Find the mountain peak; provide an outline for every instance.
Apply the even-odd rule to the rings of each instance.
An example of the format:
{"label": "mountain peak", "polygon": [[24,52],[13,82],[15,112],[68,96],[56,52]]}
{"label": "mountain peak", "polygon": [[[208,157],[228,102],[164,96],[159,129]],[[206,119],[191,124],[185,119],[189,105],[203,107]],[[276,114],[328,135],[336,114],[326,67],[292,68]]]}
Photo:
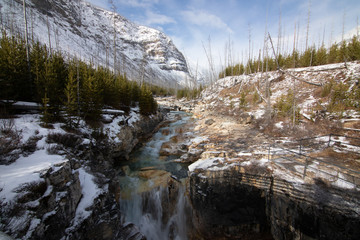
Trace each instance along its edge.
{"label": "mountain peak", "polygon": [[[158,30],[136,24],[118,14],[101,8],[80,0],[26,0],[27,8],[27,15],[29,36],[34,40],[45,44],[55,50],[81,58],[96,65],[109,67],[117,72],[125,73],[129,79],[140,81],[144,80],[153,84],[175,87],[183,85],[190,77],[186,61],[183,55],[176,47],[168,36]],[[4,28],[13,33],[23,33],[24,26],[22,0],[4,0],[0,7]]]}

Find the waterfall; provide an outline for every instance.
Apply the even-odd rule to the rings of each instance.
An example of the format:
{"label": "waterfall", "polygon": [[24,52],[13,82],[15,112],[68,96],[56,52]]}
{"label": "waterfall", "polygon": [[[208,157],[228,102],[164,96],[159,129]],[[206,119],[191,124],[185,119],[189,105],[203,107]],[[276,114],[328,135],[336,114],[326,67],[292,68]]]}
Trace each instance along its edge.
{"label": "waterfall", "polygon": [[[179,184],[179,188],[174,190],[177,192],[170,193],[169,188],[161,187],[156,188],[144,193],[133,193],[130,199],[126,199],[121,201],[120,207],[125,216],[124,218],[124,222],[130,222],[136,224],[143,235],[149,240],[169,239],[178,240],[184,240],[188,239],[187,235],[189,228],[188,224],[191,220],[190,216],[186,216],[191,212],[186,194],[185,186]],[[174,202],[171,198],[175,196],[171,195],[175,195],[176,199]]]}
{"label": "waterfall", "polygon": [[190,118],[189,115],[183,112],[173,112],[168,115],[168,118],[171,122],[153,135],[152,139],[141,148],[132,154],[130,161],[126,163],[127,175],[120,178],[121,193],[120,208],[123,215],[123,224],[131,223],[135,224],[143,235],[149,240],[183,240],[187,239],[192,227],[191,208],[186,193],[186,187],[187,167],[175,162],[171,161],[171,158],[160,158],[159,154],[161,146],[179,133]]}

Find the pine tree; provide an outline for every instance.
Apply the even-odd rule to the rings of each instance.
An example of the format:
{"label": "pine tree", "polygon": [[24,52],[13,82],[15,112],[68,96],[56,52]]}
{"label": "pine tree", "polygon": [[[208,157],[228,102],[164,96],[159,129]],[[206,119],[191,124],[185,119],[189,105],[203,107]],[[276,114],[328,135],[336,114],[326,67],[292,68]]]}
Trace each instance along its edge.
{"label": "pine tree", "polygon": [[49,104],[52,106],[52,110],[55,118],[60,118],[60,113],[61,107],[63,103],[64,90],[68,73],[67,67],[64,61],[63,56],[57,52],[52,54],[49,60],[46,64],[46,85],[48,88],[48,93],[51,99]]}
{"label": "pine tree", "polygon": [[348,45],[348,51],[349,57],[351,61],[358,60],[360,60],[360,43],[358,38],[355,34],[351,40],[351,41]]}
{"label": "pine tree", "polygon": [[36,88],[36,99],[38,102],[42,102],[42,99],[45,93],[46,79],[45,68],[46,70],[46,64],[48,60],[48,52],[46,46],[42,46],[38,41],[37,43],[33,44],[32,50],[30,56],[32,69],[32,73]]}
{"label": "pine tree", "polygon": [[337,56],[336,62],[341,62],[348,61],[348,52],[347,45],[345,40],[344,39],[341,43]]}
{"label": "pine tree", "polygon": [[157,109],[157,104],[152,95],[152,93],[148,87],[143,84],[141,88],[140,98],[139,101],[140,113],[143,115],[149,115],[155,113]]}
{"label": "pine tree", "polygon": [[[83,115],[86,120],[99,121],[101,117],[101,112],[103,105],[102,93],[102,89],[100,88],[99,84],[92,75],[87,75],[89,76],[85,77],[84,82],[82,88],[82,111]],[[87,70],[90,71],[92,70]]]}
{"label": "pine tree", "polygon": [[44,124],[45,127],[49,127],[49,125],[53,120],[53,116],[51,112],[51,106],[49,104],[50,100],[47,95],[47,89],[45,89],[44,97],[42,99],[42,105],[41,109],[42,111],[42,115],[41,119]]}
{"label": "pine tree", "polygon": [[324,45],[323,45],[317,50],[316,55],[315,64],[313,65],[323,65],[327,63],[328,62],[328,58],[327,51]]}
{"label": "pine tree", "polygon": [[77,87],[76,70],[74,65],[72,65],[69,70],[69,74],[67,80],[67,81],[64,92],[65,98],[64,104],[66,113],[66,122],[68,126],[68,127],[72,128],[74,125],[74,118],[77,114],[78,112],[77,97]]}
{"label": "pine tree", "polygon": [[330,48],[328,56],[328,63],[335,63],[337,62],[338,54],[338,44],[336,43],[334,43]]}
{"label": "pine tree", "polygon": [[30,90],[32,87],[32,82],[29,81],[29,74],[27,66],[25,42],[21,39],[17,37],[7,37],[6,33],[3,31],[0,43],[0,99],[12,100],[16,100],[31,101],[33,97]]}

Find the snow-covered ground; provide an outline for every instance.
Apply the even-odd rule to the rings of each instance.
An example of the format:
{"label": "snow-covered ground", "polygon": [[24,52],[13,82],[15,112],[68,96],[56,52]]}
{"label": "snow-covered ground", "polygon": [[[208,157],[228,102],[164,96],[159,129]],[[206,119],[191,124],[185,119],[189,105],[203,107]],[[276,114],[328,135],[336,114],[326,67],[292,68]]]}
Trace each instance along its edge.
{"label": "snow-covered ground", "polygon": [[[36,136],[38,140],[36,146],[36,150],[31,154],[20,153],[19,158],[15,161],[7,165],[0,165],[0,203],[5,206],[14,203],[21,195],[18,190],[30,183],[39,183],[44,182],[43,174],[47,172],[58,172],[68,160],[65,155],[58,155],[53,153],[49,153],[49,149],[57,144],[53,143],[46,143],[47,135],[56,133],[65,134],[66,132],[62,127],[63,124],[58,123],[54,124],[52,128],[44,128],[41,124],[40,115],[36,114],[27,115],[20,115],[13,119],[14,123],[12,130],[16,131],[20,136],[20,143],[24,144],[31,138]],[[91,214],[90,206],[93,205],[93,201],[107,188],[107,185],[100,187],[95,183],[93,174],[86,165],[81,164],[79,168],[73,170],[73,174],[78,173],[80,182],[82,196],[76,210],[76,214],[72,224],[72,228],[79,224]],[[129,116],[118,116],[112,119],[110,123],[104,124],[104,130],[115,143],[119,143],[120,141],[117,135],[121,129],[125,118],[131,127],[135,122],[140,120],[139,108],[132,108],[130,112]],[[82,144],[90,144],[92,140],[90,136],[92,129],[86,125],[82,120],[78,129],[82,133],[83,139]],[[17,229],[25,219],[32,216],[25,214],[22,220],[18,220],[12,224],[13,229]],[[30,228],[35,229],[41,220],[32,221]],[[43,196],[48,194],[53,190],[50,184]],[[29,229],[27,234],[31,234],[31,229]],[[55,214],[50,212],[47,215]],[[78,159],[81,163],[83,159]],[[1,119],[3,122],[8,120]],[[34,202],[35,205],[40,204]]]}
{"label": "snow-covered ground", "polygon": [[[286,95],[296,87],[296,102],[303,120],[299,128],[305,127],[305,123],[313,121],[314,108],[321,106],[326,109],[328,99],[320,99],[320,93],[321,87],[307,84],[293,78],[291,74],[308,82],[324,85],[333,80],[338,83],[345,83],[356,84],[360,76],[360,62],[350,62],[345,64],[341,63],[303,68],[287,69],[288,74],[283,75],[278,71],[237,76],[231,76],[220,79],[203,91],[198,113],[209,118],[226,113],[225,109],[229,109],[229,116],[233,116],[235,121],[239,121],[238,117],[244,112],[253,117],[254,121],[264,118],[266,106],[265,99],[261,104],[253,103],[248,98],[247,107],[239,108],[240,94],[243,90],[252,95],[258,88],[261,96],[265,96],[266,78],[271,81],[270,89],[271,93],[270,100],[272,107],[282,95]],[[307,178],[303,176],[305,168],[303,164],[280,157],[290,153],[283,152],[281,148],[272,147],[271,151],[279,154],[276,161],[267,158],[269,148],[259,141],[257,148],[252,145],[253,151],[237,152],[238,159],[211,157],[201,159],[189,166],[189,172],[203,171],[215,171],[233,167],[237,165],[242,166],[260,164],[268,167],[276,176],[298,184],[307,184],[318,176],[335,187],[347,189],[360,189],[357,184],[339,168],[333,168],[327,167],[322,164],[311,164],[307,170]],[[328,136],[323,139],[326,143],[326,147],[332,148],[335,152],[342,153],[347,151],[360,152],[360,147],[349,146],[349,139],[339,137],[329,145]],[[272,131],[277,133],[287,131],[291,122],[285,118],[277,118],[272,120]],[[360,121],[359,112],[352,110],[344,111],[342,122]],[[293,140],[305,136],[297,136],[273,137],[272,141],[285,145],[294,145]],[[302,148],[303,155],[308,150],[313,153],[314,150]],[[229,133],[235,132],[233,128],[228,128]],[[258,129],[262,130],[264,126],[260,125]],[[341,145],[341,150],[336,145]],[[295,152],[299,150],[297,145]]]}

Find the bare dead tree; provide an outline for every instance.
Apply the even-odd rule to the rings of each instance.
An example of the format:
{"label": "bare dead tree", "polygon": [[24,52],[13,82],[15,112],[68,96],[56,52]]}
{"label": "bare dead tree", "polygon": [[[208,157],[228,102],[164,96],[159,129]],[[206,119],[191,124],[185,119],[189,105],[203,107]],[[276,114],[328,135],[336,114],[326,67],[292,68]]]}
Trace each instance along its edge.
{"label": "bare dead tree", "polygon": [[309,49],[308,48],[308,43],[309,33],[310,23],[311,7],[311,0],[309,0],[308,10],[307,19],[307,26],[306,35],[306,39],[305,50]]}
{"label": "bare dead tree", "polygon": [[234,64],[233,57],[233,44],[229,35],[228,52],[228,62],[231,67],[231,73],[232,77],[234,75],[233,68]]}
{"label": "bare dead tree", "polygon": [[80,122],[80,82],[79,65],[79,60],[76,56],[76,60],[77,64],[76,62],[77,80],[77,116],[78,120],[77,121],[77,126]]}
{"label": "bare dead tree", "polygon": [[30,16],[31,20],[31,39],[33,43],[34,41],[34,15],[33,10],[31,7],[30,12],[31,18]]}
{"label": "bare dead tree", "polygon": [[206,48],[203,42],[202,43],[203,48],[205,52],[209,65],[210,81],[211,86],[213,84],[213,80],[216,79],[215,69],[214,66],[212,54],[211,45],[211,39],[209,35],[208,42],[208,50],[206,50]]}
{"label": "bare dead tree", "polygon": [[260,72],[260,68],[261,54],[261,49],[259,49],[258,61],[257,72]]}
{"label": "bare dead tree", "polygon": [[296,44],[296,45],[295,49],[299,49],[300,47],[299,48],[299,43],[300,29],[300,23],[298,20],[297,29]]}
{"label": "bare dead tree", "polygon": [[140,72],[141,74],[140,79],[141,83],[140,81],[140,86],[142,86],[144,84],[145,72],[146,56],[145,53],[143,53],[143,57],[141,63]]}
{"label": "bare dead tree", "polygon": [[[265,57],[266,61],[265,65],[266,65],[265,85],[266,84],[265,88],[266,100],[266,110],[265,112],[268,123],[271,119],[271,114],[272,110],[271,109],[270,92],[270,82],[269,78],[267,74],[268,70],[268,61],[269,59],[268,54],[267,39],[269,38],[266,38],[266,41],[264,47],[265,47],[264,51],[266,52]],[[265,35],[266,37],[266,34]]]}
{"label": "bare dead tree", "polygon": [[29,69],[30,71],[30,64],[29,66],[30,62],[29,49],[28,32],[27,16],[26,11],[26,5],[25,0],[23,0],[23,12],[24,16],[25,30],[25,38],[26,48],[26,52],[27,60]]}
{"label": "bare dead tree", "polygon": [[47,25],[48,35],[48,39],[49,45],[50,55],[52,53],[51,40],[50,25],[49,20],[47,15],[46,19]]}
{"label": "bare dead tree", "polygon": [[343,15],[342,30],[342,42],[344,41],[345,35],[344,37],[345,33],[345,24],[346,14],[345,9]]}
{"label": "bare dead tree", "polygon": [[116,73],[116,66],[117,62],[116,53],[116,20],[115,16],[116,14],[116,10],[117,10],[113,0],[109,0],[109,4],[111,5],[111,9],[113,13],[113,67],[115,75]]}
{"label": "bare dead tree", "polygon": [[271,45],[275,59],[275,61],[277,64],[277,70],[282,73],[285,74],[286,74],[296,79],[297,80],[301,81],[308,84],[316,86],[322,86],[322,84],[315,83],[307,81],[301,78],[297,77],[289,72],[290,71],[284,71],[284,70],[280,68],[275,51],[272,41],[270,33],[268,34]]}
{"label": "bare dead tree", "polygon": [[197,84],[198,70],[198,60],[196,64],[195,74],[193,79],[194,83],[194,87],[197,88]]}
{"label": "bare dead tree", "polygon": [[278,40],[277,45],[276,56],[280,56],[279,55],[281,51],[281,44],[282,32],[281,27],[282,29],[281,20],[281,16],[282,14],[281,9],[280,7],[279,14],[279,19],[278,34]]}
{"label": "bare dead tree", "polygon": [[296,65],[296,23],[295,21],[294,28],[294,33],[293,48],[293,66],[295,69]]}
{"label": "bare dead tree", "polygon": [[248,24],[248,34],[249,46],[248,50],[249,48],[248,64],[249,74],[251,74],[251,65],[250,67],[251,61],[251,26],[252,25]]}
{"label": "bare dead tree", "polygon": [[358,39],[359,37],[359,19],[357,15],[357,22],[356,33]]}
{"label": "bare dead tree", "polygon": [[265,54],[267,46],[266,47],[267,43],[267,35],[268,29],[267,31],[268,25],[268,8],[267,6],[266,15],[266,20],[265,27],[264,36],[263,45],[263,49],[262,60],[263,58],[262,65],[262,73],[264,72],[264,68]]}

